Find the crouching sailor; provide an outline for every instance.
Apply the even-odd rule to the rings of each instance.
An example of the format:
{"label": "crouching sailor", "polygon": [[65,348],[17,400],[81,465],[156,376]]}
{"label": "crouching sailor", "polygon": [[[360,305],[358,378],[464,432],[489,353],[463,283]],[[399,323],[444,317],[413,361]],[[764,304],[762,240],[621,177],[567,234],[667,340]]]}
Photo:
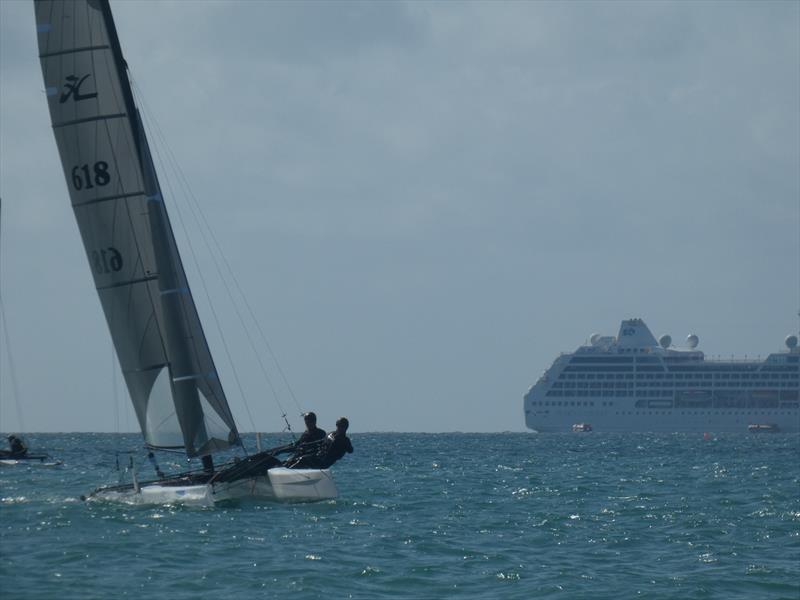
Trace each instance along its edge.
{"label": "crouching sailor", "polygon": [[23,440],[17,435],[12,434],[7,437],[10,448],[9,450],[0,450],[0,457],[13,459],[23,458],[28,454],[28,449]]}
{"label": "crouching sailor", "polygon": [[323,441],[326,437],[325,431],[317,427],[317,418],[315,412],[306,412],[303,416],[306,427],[305,431],[295,443],[286,447],[286,451],[293,451],[294,455],[289,460],[295,460],[304,455],[312,455],[318,452]]}
{"label": "crouching sailor", "polygon": [[342,417],[336,421],[336,430],[327,435],[321,448],[315,455],[307,454],[295,459],[289,459],[285,465],[290,468],[312,468],[327,469],[346,454],[353,452],[353,447],[351,442],[346,433],[349,426],[348,418]]}

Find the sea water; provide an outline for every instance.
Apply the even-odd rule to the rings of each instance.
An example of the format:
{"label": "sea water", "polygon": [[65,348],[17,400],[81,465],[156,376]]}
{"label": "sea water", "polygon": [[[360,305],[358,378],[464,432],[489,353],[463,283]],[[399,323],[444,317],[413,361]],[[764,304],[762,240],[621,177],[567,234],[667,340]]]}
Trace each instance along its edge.
{"label": "sea water", "polygon": [[[352,434],[355,451],[333,467],[341,496],[335,500],[302,505],[250,500],[207,508],[145,506],[83,501],[79,497],[100,484],[116,481],[129,458],[116,452],[140,446],[139,436],[103,434],[29,434],[29,446],[65,461],[62,467],[0,467],[0,598],[226,598],[701,598],[800,599],[800,436],[787,434],[671,435],[580,433],[576,434],[507,434]],[[161,469],[186,467],[179,455],[160,455]],[[142,478],[151,476],[146,462],[141,460]],[[287,441],[285,436],[271,436],[265,443]]]}

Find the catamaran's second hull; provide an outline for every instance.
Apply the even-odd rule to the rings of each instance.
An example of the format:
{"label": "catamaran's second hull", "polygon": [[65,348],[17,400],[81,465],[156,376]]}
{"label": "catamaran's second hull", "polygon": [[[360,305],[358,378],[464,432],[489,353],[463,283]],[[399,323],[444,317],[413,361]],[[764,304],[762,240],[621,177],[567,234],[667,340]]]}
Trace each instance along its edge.
{"label": "catamaran's second hull", "polygon": [[188,483],[184,485],[176,485],[167,480],[160,482],[147,482],[135,487],[133,484],[100,488],[91,494],[90,499],[98,500],[119,501],[127,503],[152,505],[165,504],[177,504],[199,506],[211,506],[219,502],[251,498],[290,502],[311,502],[337,498],[338,490],[329,470],[311,469],[289,469],[280,467],[271,469],[265,474],[238,479],[234,481],[207,483]]}

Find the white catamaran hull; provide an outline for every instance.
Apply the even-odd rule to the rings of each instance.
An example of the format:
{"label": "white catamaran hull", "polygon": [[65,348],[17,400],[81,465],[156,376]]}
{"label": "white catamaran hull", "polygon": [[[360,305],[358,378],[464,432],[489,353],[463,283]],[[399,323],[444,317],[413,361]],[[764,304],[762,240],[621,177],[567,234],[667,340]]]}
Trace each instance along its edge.
{"label": "white catamaran hull", "polygon": [[0,459],[0,466],[16,466],[20,465],[24,466],[51,467],[62,466],[62,461],[31,459]]}
{"label": "white catamaran hull", "polygon": [[329,469],[291,469],[278,467],[269,470],[267,475],[243,478],[232,482],[223,482],[187,485],[171,485],[150,482],[140,485],[138,491],[131,489],[122,490],[118,487],[102,488],[91,494],[90,499],[118,501],[136,504],[177,504],[201,506],[212,506],[218,502],[250,498],[292,502],[311,502],[332,499],[338,497],[338,490]]}

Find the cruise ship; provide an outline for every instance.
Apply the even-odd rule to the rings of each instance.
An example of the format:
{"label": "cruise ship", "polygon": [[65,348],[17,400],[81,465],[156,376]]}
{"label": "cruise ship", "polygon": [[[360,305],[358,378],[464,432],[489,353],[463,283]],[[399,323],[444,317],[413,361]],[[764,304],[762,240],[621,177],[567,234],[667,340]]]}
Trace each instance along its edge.
{"label": "cruise ship", "polygon": [[708,360],[697,347],[699,340],[696,335],[688,335],[686,348],[674,348],[670,335],[664,335],[657,341],[642,319],[623,320],[617,336],[592,335],[588,345],[579,347],[575,352],[560,355],[524,397],[526,427],[539,432],[571,432],[575,424],[584,425],[574,431],[617,432],[734,432],[765,431],[800,432],[800,352],[797,335],[786,337],[787,350],[771,354],[763,360]]}

